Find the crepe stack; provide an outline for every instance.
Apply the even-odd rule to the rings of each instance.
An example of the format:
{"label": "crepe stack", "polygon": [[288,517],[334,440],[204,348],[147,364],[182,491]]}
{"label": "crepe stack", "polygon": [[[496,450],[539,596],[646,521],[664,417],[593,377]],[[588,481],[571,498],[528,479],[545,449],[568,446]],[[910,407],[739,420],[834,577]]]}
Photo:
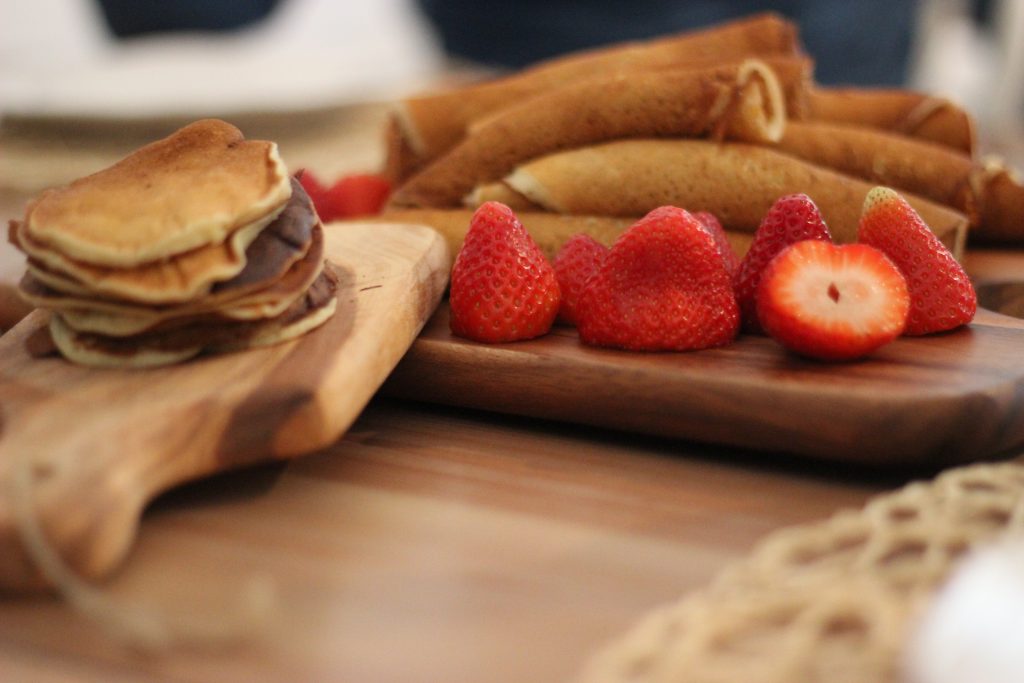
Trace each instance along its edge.
{"label": "crepe stack", "polygon": [[334,313],[336,278],[324,265],[322,227],[310,200],[297,181],[289,177],[273,142],[245,140],[238,129],[219,120],[202,120],[142,148],[111,167],[60,188],[48,190],[29,205],[23,220],[10,222],[9,240],[28,256],[27,271],[20,284],[20,293],[30,304],[52,310],[49,329],[56,346],[67,359],[86,365],[114,367],[151,367],[183,361],[206,351],[234,350],[282,342],[323,324]]}
{"label": "crepe stack", "polygon": [[586,232],[608,244],[620,231],[609,226],[629,223],[662,203],[716,213],[741,251],[772,202],[784,193],[805,192],[815,200],[838,241],[853,240],[863,198],[873,185],[886,184],[902,192],[959,259],[968,234],[976,241],[1024,241],[1024,187],[1010,168],[976,158],[974,122],[964,110],[945,99],[903,90],[824,88],[813,83],[813,62],[801,49],[795,25],[775,15],[763,14],[700,31],[561,57],[510,76],[452,91],[413,97],[398,103],[388,130],[388,170],[396,187],[386,219],[420,220],[442,230],[456,249],[464,233],[460,212],[489,200],[502,201],[536,218],[533,226],[523,220],[538,241],[549,245],[574,232]]}

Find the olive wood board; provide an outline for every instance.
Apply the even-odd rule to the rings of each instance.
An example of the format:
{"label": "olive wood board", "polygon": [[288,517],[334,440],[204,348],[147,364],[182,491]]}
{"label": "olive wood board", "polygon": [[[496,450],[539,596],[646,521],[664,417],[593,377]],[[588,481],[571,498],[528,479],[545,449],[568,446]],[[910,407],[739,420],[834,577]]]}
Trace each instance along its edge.
{"label": "olive wood board", "polygon": [[28,588],[42,583],[21,544],[12,506],[14,473],[31,466],[33,511],[49,541],[78,572],[98,577],[116,566],[129,550],[144,506],[158,494],[182,482],[262,460],[297,456],[331,444],[344,433],[395,366],[440,301],[447,282],[450,254],[441,236],[422,225],[334,224],[326,228],[326,257],[340,278],[337,312],[326,324],[296,340],[269,347],[229,354],[204,356],[180,365],[146,370],[93,369],[72,364],[58,356],[34,357],[26,347],[48,319],[44,311],[35,311],[0,339],[0,588]]}
{"label": "olive wood board", "polygon": [[642,353],[582,346],[574,328],[556,325],[548,335],[528,341],[489,345],[458,338],[450,332],[448,303],[442,305],[382,389],[392,396],[736,447],[876,465],[920,466],[964,463],[1003,455],[1024,444],[1024,321],[982,309],[972,324],[956,331],[923,337],[902,337],[863,360],[841,363],[819,362],[794,356],[768,337],[744,334],[727,347],[687,352]]}

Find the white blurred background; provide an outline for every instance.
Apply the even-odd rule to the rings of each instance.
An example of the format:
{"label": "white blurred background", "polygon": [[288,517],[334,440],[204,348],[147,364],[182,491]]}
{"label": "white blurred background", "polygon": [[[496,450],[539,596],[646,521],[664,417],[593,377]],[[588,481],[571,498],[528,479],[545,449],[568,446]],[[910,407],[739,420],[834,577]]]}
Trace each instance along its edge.
{"label": "white blurred background", "polygon": [[[205,109],[220,114],[249,110],[272,111],[330,106],[345,102],[388,98],[431,82],[448,66],[436,35],[411,0],[283,0],[266,20],[231,32],[155,34],[115,41],[96,0],[0,0],[0,114],[106,116],[195,115]],[[989,0],[987,25],[976,20],[969,0],[922,0],[917,4],[908,86],[950,96],[977,114],[983,129],[1020,132],[1024,116],[1024,0]]]}
{"label": "white blurred background", "polygon": [[441,53],[426,24],[414,13],[409,0],[288,0],[279,4],[267,19],[233,31],[151,34],[117,41],[106,24],[98,2],[91,0],[0,0],[0,114],[102,117],[223,115],[240,111],[278,111],[326,107],[346,102],[390,97],[431,79],[440,67]]}

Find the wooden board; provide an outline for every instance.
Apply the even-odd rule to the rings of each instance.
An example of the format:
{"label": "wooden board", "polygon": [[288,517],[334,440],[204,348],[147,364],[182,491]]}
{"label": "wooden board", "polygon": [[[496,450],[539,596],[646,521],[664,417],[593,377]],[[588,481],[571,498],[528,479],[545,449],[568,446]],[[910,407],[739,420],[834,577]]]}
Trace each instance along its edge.
{"label": "wooden board", "polygon": [[383,388],[389,395],[718,444],[884,466],[962,463],[1002,455],[1024,444],[1024,329],[1017,319],[981,310],[973,325],[951,333],[920,338],[901,338],[877,352],[871,359],[841,364],[816,362],[795,357],[768,338],[746,335],[727,347],[688,353],[635,353],[582,346],[573,327],[556,327],[550,335],[530,341],[498,345],[478,344],[450,335],[447,306],[441,307]]}
{"label": "wooden board", "polygon": [[50,540],[78,570],[94,577],[114,567],[130,547],[141,510],[155,495],[180,482],[265,459],[293,457],[332,443],[347,429],[401,357],[439,301],[447,281],[449,254],[443,241],[434,231],[420,226],[350,224],[327,227],[326,254],[341,279],[337,314],[321,328],[293,342],[246,352],[205,357],[181,365],[152,370],[98,370],[73,365],[58,357],[32,358],[26,350],[26,340],[46,322],[45,313],[36,311],[0,339],[0,587],[23,587],[39,581],[21,546],[12,515],[10,483],[17,468],[31,466],[35,480],[32,492],[36,513]]}

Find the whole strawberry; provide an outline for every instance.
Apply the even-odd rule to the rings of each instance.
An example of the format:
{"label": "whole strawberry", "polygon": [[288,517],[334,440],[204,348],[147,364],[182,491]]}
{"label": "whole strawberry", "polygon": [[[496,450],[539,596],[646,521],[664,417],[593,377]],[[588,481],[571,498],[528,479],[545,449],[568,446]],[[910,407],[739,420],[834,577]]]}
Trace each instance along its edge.
{"label": "whole strawberry", "polygon": [[326,223],[335,219],[331,213],[332,209],[328,206],[327,193],[328,189],[312,171],[308,169],[302,169],[297,172],[296,176],[313,204],[318,216],[322,222]]}
{"label": "whole strawberry", "polygon": [[472,217],[469,229],[453,266],[450,285],[450,328],[454,334],[481,342],[504,342],[529,339],[549,332],[559,308],[560,290],[553,268],[509,207],[497,202],[488,202],[479,207]]}
{"label": "whole strawberry", "polygon": [[906,322],[910,299],[905,281],[898,268],[879,250],[864,244],[838,246],[819,240],[806,240],[787,247],[765,267],[759,286],[757,304],[759,319],[765,331],[785,347],[800,354],[824,360],[849,360],[866,355],[899,336]]}
{"label": "whole strawberry", "polygon": [[588,344],[643,351],[692,350],[724,345],[734,339],[739,326],[739,316],[731,281],[712,235],[687,211],[673,207],[662,207],[651,212],[619,237],[579,299],[577,324],[581,340]]}
{"label": "whole strawberry", "polygon": [[580,233],[572,236],[562,247],[557,254],[554,261],[554,268],[561,292],[561,304],[559,310],[559,318],[564,322],[575,325],[577,321],[577,309],[579,297],[588,281],[597,271],[608,251],[606,247],[588,235]]}
{"label": "whole strawberry", "polygon": [[958,262],[901,195],[888,187],[875,187],[866,197],[859,225],[858,241],[879,248],[898,266],[907,281],[911,302],[905,335],[919,335],[949,330],[970,322],[975,315],[977,304],[976,293],[968,277]]}
{"label": "whole strawberry", "polygon": [[762,328],[757,318],[756,296],[763,270],[774,257],[789,245],[805,240],[831,241],[830,233],[816,205],[806,194],[795,194],[780,197],[767,212],[757,230],[748,251],[742,260],[734,280],[734,287],[741,312],[744,329],[751,331],[758,331]]}
{"label": "whole strawberry", "polygon": [[712,235],[719,251],[722,256],[725,267],[731,278],[735,276],[740,264],[740,260],[733,249],[728,239],[725,231],[721,223],[715,215],[706,211],[701,211],[692,214]]}

